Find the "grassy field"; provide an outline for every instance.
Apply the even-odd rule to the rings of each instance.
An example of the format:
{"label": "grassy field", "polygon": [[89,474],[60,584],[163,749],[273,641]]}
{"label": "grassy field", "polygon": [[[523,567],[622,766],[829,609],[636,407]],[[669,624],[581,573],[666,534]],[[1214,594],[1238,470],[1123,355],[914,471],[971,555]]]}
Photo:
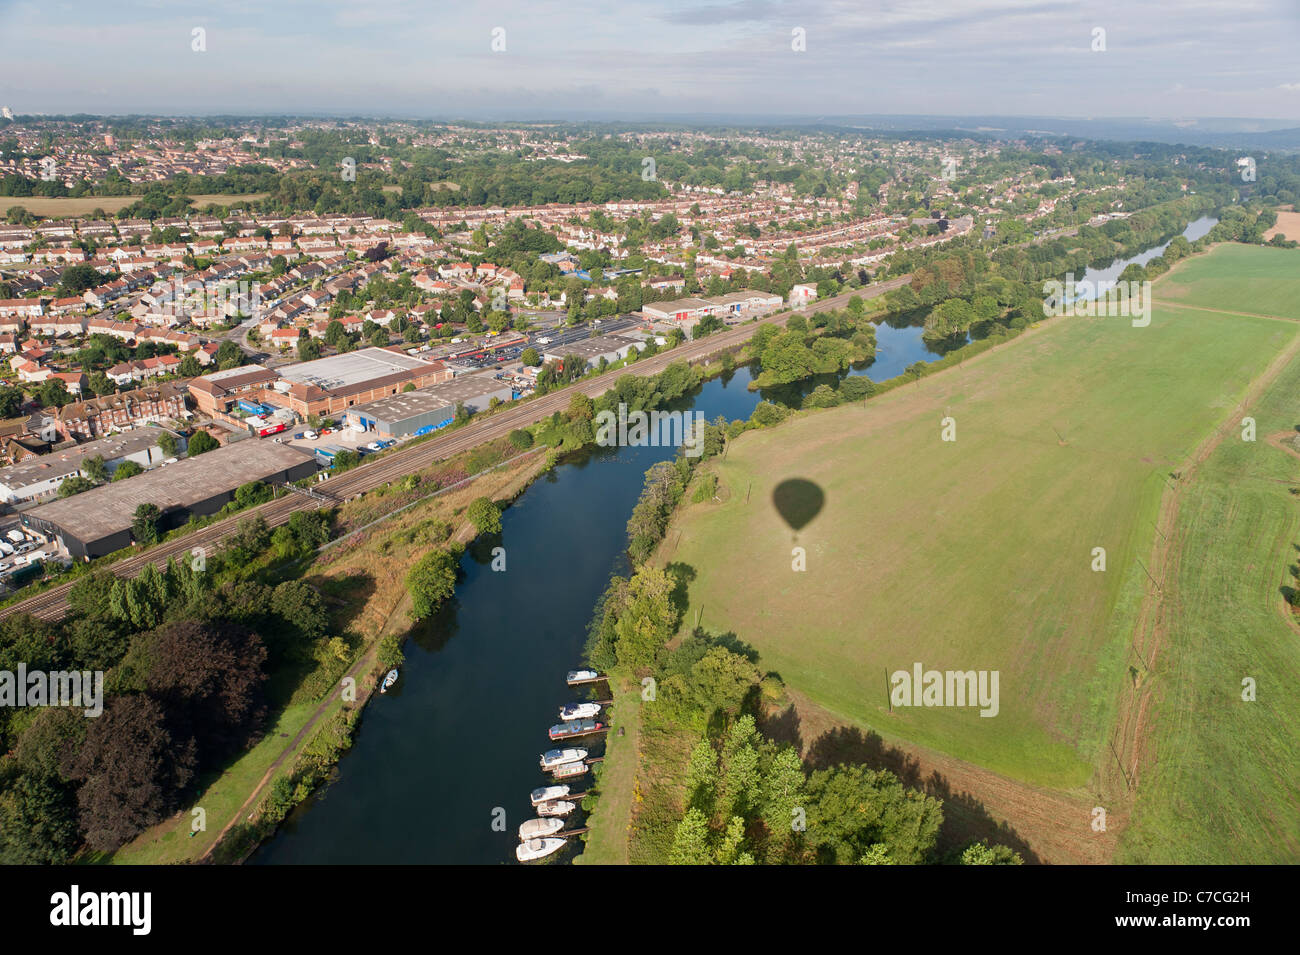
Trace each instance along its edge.
{"label": "grassy field", "polygon": [[[831,410],[775,429],[744,434],[718,469],[727,502],[692,506],[671,532],[682,536],[670,559],[694,569],[687,620],[717,632],[733,631],[761,653],[761,664],[834,715],[894,739],[917,743],[1027,783],[1077,792],[1093,781],[1127,679],[1132,628],[1149,586],[1140,562],[1148,559],[1166,478],[1215,428],[1275,355],[1300,331],[1292,322],[1158,306],[1149,328],[1134,328],[1124,319],[1061,319],[965,365],[860,405]],[[1225,247],[1186,263],[1156,286],[1199,287],[1208,301],[1279,314],[1298,289],[1276,256],[1297,253]],[[1000,671],[1000,713],[983,719],[974,708],[888,708],[886,674],[920,662],[928,669]],[[820,512],[796,534],[772,504],[775,485],[792,477],[813,483],[825,498]],[[1254,298],[1230,298],[1241,263],[1251,270]],[[807,572],[792,571],[792,546],[807,549]],[[956,419],[956,441],[941,441],[941,418]],[[1095,547],[1106,549],[1106,571],[1091,570]]]}
{"label": "grassy field", "polygon": [[1162,277],[1154,287],[1155,297],[1159,300],[1228,311],[1235,310],[1300,319],[1300,282],[1294,278],[1297,267],[1297,250],[1265,248],[1235,244],[1223,244],[1215,248],[1212,254],[1200,257]]}
{"label": "grassy field", "polygon": [[[86,216],[96,209],[101,209],[111,215],[139,200],[140,195],[109,197],[7,197],[0,201],[5,203],[3,210],[6,214],[9,208],[20,206],[33,215],[52,217]],[[204,194],[190,197],[195,208],[202,208],[211,203],[227,205],[258,200],[266,197],[269,193],[237,194]]]}
{"label": "grassy field", "polygon": [[[1300,482],[1300,456],[1280,446],[1282,434],[1293,440],[1300,425],[1300,361],[1292,361],[1250,411],[1257,423],[1257,441],[1250,443],[1231,433],[1198,470],[1186,491],[1173,541],[1172,584],[1164,601],[1167,636],[1155,666],[1152,727],[1132,821],[1121,842],[1119,860],[1152,863],[1295,863],[1300,857],[1300,736],[1295,732],[1300,720],[1300,620],[1284,608],[1281,588],[1290,584],[1290,567],[1300,562],[1300,500],[1289,491]],[[1256,680],[1258,700],[1242,701],[1242,679]],[[1300,273],[1300,252],[1293,251],[1293,273]]]}

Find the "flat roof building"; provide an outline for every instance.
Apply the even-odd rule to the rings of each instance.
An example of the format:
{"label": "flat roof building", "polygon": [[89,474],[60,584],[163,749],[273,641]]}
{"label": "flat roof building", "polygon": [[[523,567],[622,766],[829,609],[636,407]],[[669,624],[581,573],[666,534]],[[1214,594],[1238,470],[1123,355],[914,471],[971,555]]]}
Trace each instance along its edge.
{"label": "flat roof building", "polygon": [[493,398],[508,402],[514,395],[511,385],[488,376],[465,376],[424,388],[387,397],[348,409],[345,414],[346,423],[384,439],[405,437],[426,428],[436,429],[450,423],[454,418],[457,403],[463,403],[471,413],[488,407]]}
{"label": "flat roof building", "polygon": [[212,515],[233,498],[236,488],[253,481],[272,483],[297,480],[318,470],[313,456],[290,446],[267,440],[245,440],[161,467],[120,482],[109,484],[34,508],[22,514],[21,523],[54,538],[74,557],[99,557],[131,545],[131,528],[137,508],[143,504],[155,504],[162,512],[160,527],[165,530],[184,524],[191,515]]}
{"label": "flat roof building", "polygon": [[586,360],[588,365],[597,365],[602,357],[611,363],[624,358],[634,347],[639,351],[646,347],[643,340],[620,335],[613,334],[600,336],[567,344],[555,346],[544,354],[545,360],[561,362],[573,355]]}
{"label": "flat roof building", "polygon": [[[102,457],[110,475],[124,461],[130,460],[148,468],[160,463],[166,456],[158,444],[164,429],[156,427],[145,427],[33,457],[11,466],[0,468],[0,504],[19,505],[54,496],[64,481],[73,476],[86,476],[85,461],[97,456]],[[172,435],[182,447],[183,439],[171,431]]]}
{"label": "flat roof building", "polygon": [[189,388],[199,409],[208,414],[228,414],[239,399],[286,407],[304,420],[312,415],[327,416],[341,413],[349,407],[398,393],[409,382],[418,388],[449,379],[453,373],[440,361],[427,361],[413,357],[398,349],[370,347],[359,350],[286,366],[273,370],[254,365],[229,370],[194,379]]}

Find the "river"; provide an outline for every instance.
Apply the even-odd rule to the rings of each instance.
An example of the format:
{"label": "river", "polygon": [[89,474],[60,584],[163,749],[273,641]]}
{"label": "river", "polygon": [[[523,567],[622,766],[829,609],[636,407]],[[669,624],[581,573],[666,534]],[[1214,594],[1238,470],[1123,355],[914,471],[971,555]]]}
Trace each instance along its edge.
{"label": "river", "polygon": [[[533,483],[503,514],[501,540],[481,543],[461,559],[462,577],[453,600],[436,616],[416,626],[405,646],[406,661],[396,687],[367,706],[351,749],[341,758],[333,780],[291,813],[275,836],[248,860],[253,864],[491,864],[512,862],[518,824],[531,817],[527,793],[549,781],[536,764],[561,704],[586,697],[565,687],[565,671],[579,664],[590,614],[614,571],[626,572],[625,525],[641,490],[644,472],[655,462],[671,458],[674,448],[624,448],[594,450],[574,457]],[[782,394],[750,391],[751,370],[742,366],[733,373],[710,381],[674,407],[699,411],[709,418],[746,419],[762,396],[793,398],[817,384],[811,381]],[[878,359],[849,371],[880,381],[896,376],[912,363],[937,357],[921,340],[921,328],[881,325],[877,329]],[[1116,277],[1130,261],[1149,262],[1166,244],[1083,276],[1089,280]],[[506,549],[506,570],[492,571],[487,551],[498,542]],[[1199,219],[1183,232],[1191,241],[1208,232],[1215,220]],[[571,857],[581,846],[574,840],[559,858]],[[504,810],[505,831],[492,827]],[[598,756],[604,744],[596,743],[585,744]]]}

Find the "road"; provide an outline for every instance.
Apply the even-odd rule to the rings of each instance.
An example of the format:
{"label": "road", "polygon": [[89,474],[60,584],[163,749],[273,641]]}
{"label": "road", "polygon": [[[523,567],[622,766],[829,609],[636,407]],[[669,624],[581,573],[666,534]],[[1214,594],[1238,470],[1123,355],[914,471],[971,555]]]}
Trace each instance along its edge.
{"label": "road", "polygon": [[[345,501],[467,450],[566,409],[575,389],[595,398],[611,388],[620,376],[630,373],[648,376],[660,372],[671,362],[694,361],[742,345],[764,324],[783,326],[793,312],[784,310],[752,323],[734,327],[637,361],[631,369],[617,369],[579,382],[536,399],[509,406],[444,435],[386,455],[313,485],[312,490],[337,502]],[[187,559],[195,547],[214,552],[222,540],[234,532],[243,518],[261,516],[271,528],[285,523],[294,512],[322,507],[322,502],[301,493],[292,493],[242,512],[109,565],[117,576],[133,577],[151,563],[163,568],[170,558]],[[60,620],[68,613],[68,592],[74,584],[72,580],[0,610],[0,619],[25,613],[47,620]],[[853,295],[871,299],[906,283],[911,277],[906,275],[863,289],[854,290],[814,303],[798,312],[808,314],[844,307]]]}

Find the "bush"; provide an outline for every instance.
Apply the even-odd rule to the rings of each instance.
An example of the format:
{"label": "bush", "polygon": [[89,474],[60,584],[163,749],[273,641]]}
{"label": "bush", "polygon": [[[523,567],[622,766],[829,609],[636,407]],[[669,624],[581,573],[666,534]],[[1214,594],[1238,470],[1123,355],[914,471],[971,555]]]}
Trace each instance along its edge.
{"label": "bush", "polygon": [[509,433],[509,440],[512,446],[520,451],[525,450],[533,446],[534,442],[534,438],[531,432],[523,429],[515,429]]}
{"label": "bush", "polygon": [[715,495],[717,487],[717,476],[711,473],[702,476],[695,489],[692,496],[693,503],[700,503],[711,499]]}
{"label": "bush", "polygon": [[501,509],[489,498],[484,496],[476,499],[470,504],[467,510],[467,517],[474,525],[479,535],[490,534],[498,534],[501,530]]}

